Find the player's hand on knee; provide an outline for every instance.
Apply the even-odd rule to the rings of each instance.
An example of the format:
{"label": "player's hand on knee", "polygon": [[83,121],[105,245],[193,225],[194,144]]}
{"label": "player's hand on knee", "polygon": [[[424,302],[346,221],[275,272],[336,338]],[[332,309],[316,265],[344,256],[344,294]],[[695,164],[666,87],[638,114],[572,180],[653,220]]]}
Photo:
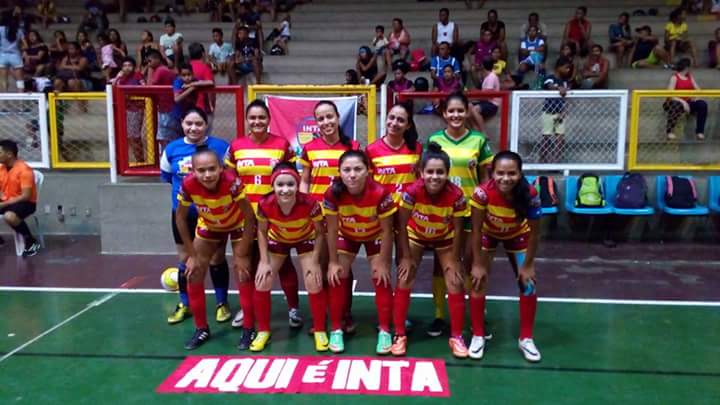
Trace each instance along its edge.
{"label": "player's hand on knee", "polygon": [[528,282],[532,280],[533,284],[536,280],[536,276],[534,266],[530,265],[530,266],[523,265],[518,272],[518,279],[523,285],[527,285]]}
{"label": "player's hand on knee", "polygon": [[263,289],[263,287],[271,281],[272,277],[272,267],[267,263],[260,263],[258,266],[257,275],[256,273],[255,282],[257,287]]}
{"label": "player's hand on knee", "polygon": [[327,275],[328,281],[331,286],[335,286],[339,285],[340,281],[340,277],[342,273],[342,266],[338,263],[330,262],[328,266],[328,273]]}
{"label": "player's hand on knee", "polygon": [[486,281],[487,275],[487,270],[483,266],[477,265],[473,265],[471,269],[471,276],[472,286],[474,291],[480,291],[484,286]]}
{"label": "player's hand on knee", "polygon": [[250,262],[249,257],[245,256],[239,256],[234,258],[234,266],[236,273],[237,271],[238,276],[241,281],[246,281],[251,279],[251,275]]}
{"label": "player's hand on knee", "polygon": [[415,269],[415,265],[410,258],[402,258],[397,268],[398,274],[398,280],[403,281],[407,281],[411,273]]}

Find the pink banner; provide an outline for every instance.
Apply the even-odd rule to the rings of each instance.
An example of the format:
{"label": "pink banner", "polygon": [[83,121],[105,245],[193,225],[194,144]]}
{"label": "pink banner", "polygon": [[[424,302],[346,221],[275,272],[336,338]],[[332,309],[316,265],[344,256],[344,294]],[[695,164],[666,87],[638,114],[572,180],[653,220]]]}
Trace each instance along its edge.
{"label": "pink banner", "polygon": [[309,394],[358,394],[411,396],[449,397],[450,393],[444,360],[434,359],[405,358],[401,359],[369,357],[272,356],[189,356],[157,389],[157,393],[242,393],[253,394],[276,393]]}

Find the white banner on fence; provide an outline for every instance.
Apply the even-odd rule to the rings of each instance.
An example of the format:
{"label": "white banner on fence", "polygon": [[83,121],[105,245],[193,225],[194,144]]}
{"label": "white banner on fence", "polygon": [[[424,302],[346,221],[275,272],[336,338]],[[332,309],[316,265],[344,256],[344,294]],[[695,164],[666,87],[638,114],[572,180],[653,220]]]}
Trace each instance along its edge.
{"label": "white banner on fence", "polygon": [[510,149],[523,155],[525,170],[623,170],[625,166],[625,145],[627,130],[628,91],[624,90],[590,90],[588,91],[569,91],[564,98],[560,96],[558,91],[516,91],[512,93],[512,100],[510,134]]}
{"label": "white banner on fence", "polygon": [[25,161],[33,168],[50,168],[49,144],[48,111],[46,96],[42,93],[0,93],[0,139],[11,139],[18,143],[19,153],[20,158]]}

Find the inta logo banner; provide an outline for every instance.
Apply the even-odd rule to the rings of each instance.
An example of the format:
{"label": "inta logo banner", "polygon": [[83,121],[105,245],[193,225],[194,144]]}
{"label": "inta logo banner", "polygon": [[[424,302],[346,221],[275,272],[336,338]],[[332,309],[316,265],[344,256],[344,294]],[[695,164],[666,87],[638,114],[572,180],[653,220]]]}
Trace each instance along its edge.
{"label": "inta logo banner", "polygon": [[340,114],[340,127],[343,133],[352,139],[356,139],[358,96],[342,97],[307,97],[273,96],[268,95],[264,98],[271,114],[271,118],[269,130],[273,134],[284,137],[290,142],[295,153],[299,156],[303,145],[311,140],[319,131],[314,114],[314,107],[320,100],[328,100],[335,103]]}
{"label": "inta logo banner", "polygon": [[450,393],[444,360],[415,358],[395,359],[383,359],[375,357],[274,356],[189,356],[157,389],[157,393],[234,393],[257,394],[277,393],[300,394],[360,394],[406,396],[449,397]]}

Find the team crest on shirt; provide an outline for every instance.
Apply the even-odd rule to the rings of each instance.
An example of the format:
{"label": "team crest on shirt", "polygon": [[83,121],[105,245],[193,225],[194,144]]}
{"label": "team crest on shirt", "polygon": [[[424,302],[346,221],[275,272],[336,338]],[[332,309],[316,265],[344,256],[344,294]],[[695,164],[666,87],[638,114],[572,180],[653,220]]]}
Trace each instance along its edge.
{"label": "team crest on shirt", "polygon": [[487,194],[483,188],[481,187],[477,187],[474,192],[474,198],[479,202],[482,204],[487,204],[488,200],[488,198]]}

